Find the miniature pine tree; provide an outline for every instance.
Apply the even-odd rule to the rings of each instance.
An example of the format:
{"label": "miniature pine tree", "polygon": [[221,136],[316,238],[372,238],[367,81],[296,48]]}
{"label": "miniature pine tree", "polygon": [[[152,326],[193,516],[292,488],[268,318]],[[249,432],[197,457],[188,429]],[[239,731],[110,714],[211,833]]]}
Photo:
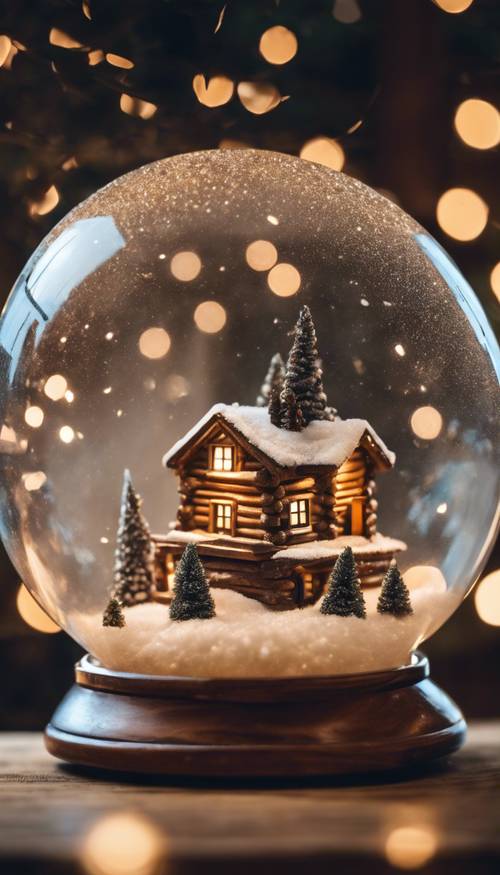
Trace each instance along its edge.
{"label": "miniature pine tree", "polygon": [[276,386],[280,394],[283,386],[284,372],[284,363],[280,354],[276,353],[271,359],[268,371],[265,378],[264,382],[261,387],[260,392],[256,400],[256,405],[262,407],[269,406],[273,390]]}
{"label": "miniature pine tree", "polygon": [[199,558],[195,544],[188,544],[185,549],[177,566],[174,585],[174,597],[171,603],[169,613],[172,620],[181,621],[193,619],[209,619],[215,616],[215,606],[205,574],[203,566]]}
{"label": "miniature pine tree", "polygon": [[112,627],[123,628],[125,625],[125,618],[119,601],[115,598],[111,598],[103,614],[102,625],[106,627]]}
{"label": "miniature pine tree", "polygon": [[353,552],[350,547],[346,547],[338,558],[328,580],[328,590],[321,604],[320,613],[328,615],[334,614],[341,616],[355,616],[359,618],[366,618],[365,602],[361,588]]}
{"label": "miniature pine tree", "polygon": [[399,617],[407,616],[413,613],[409,592],[400,572],[395,559],[393,559],[383,580],[380,594],[377,605],[377,611]]}
{"label": "miniature pine tree", "polygon": [[280,426],[285,429],[291,431],[301,431],[304,426],[304,417],[300,406],[297,401],[295,394],[291,388],[284,387],[280,397],[280,405],[281,409],[280,416]]}
{"label": "miniature pine tree", "polygon": [[[317,347],[315,328],[309,308],[305,305],[301,308],[294,332],[294,341],[287,362],[283,387],[283,391],[293,390],[298,405],[301,409],[304,425],[308,425],[310,421],[331,418],[333,409],[329,407],[327,415],[326,406],[327,401],[322,382],[322,372]],[[287,413],[282,412],[283,427],[287,427],[284,421]]]}
{"label": "miniature pine tree", "polygon": [[268,409],[270,418],[272,424],[278,427],[281,427],[281,392],[279,386],[273,386],[270,397]]}
{"label": "miniature pine tree", "polygon": [[117,546],[115,551],[114,584],[112,595],[120,600],[123,605],[130,606],[151,600],[153,583],[152,568],[152,550],[149,527],[141,511],[142,500],[132,485],[130,472],[125,469],[121,503],[119,525],[117,536]]}

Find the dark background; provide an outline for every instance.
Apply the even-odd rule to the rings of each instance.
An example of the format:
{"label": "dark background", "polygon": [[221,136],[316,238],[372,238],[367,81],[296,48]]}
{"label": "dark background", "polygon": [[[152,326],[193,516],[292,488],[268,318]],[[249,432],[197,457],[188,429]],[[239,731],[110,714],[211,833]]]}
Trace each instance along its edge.
{"label": "dark background", "polygon": [[[497,102],[499,79],[495,77],[500,51],[500,3],[496,0],[475,0],[463,14],[449,14],[428,0],[275,0],[227,3],[220,28],[215,32],[224,3],[154,0],[88,0],[86,15],[79,0],[13,0],[0,4],[0,32],[16,42],[0,72],[0,272],[2,302],[28,256],[54,223],[95,189],[141,164],[180,152],[218,147],[222,140],[298,154],[305,142],[320,135],[338,139],[346,153],[344,171],[389,194],[443,243],[476,290],[493,324],[498,329],[500,310],[490,286],[490,271],[499,259],[499,196],[498,149],[478,150],[465,146],[454,130],[453,119],[458,104],[471,96]],[[0,729],[40,728],[72,680],[72,663],[80,651],[65,634],[43,635],[27,627],[16,611],[17,575],[3,552],[1,556],[0,664],[2,668]],[[432,660],[434,678],[456,697],[469,717],[500,715],[498,672],[500,630],[479,620],[472,596],[425,648]],[[191,84],[197,73],[227,76],[234,81],[271,82],[288,100],[261,116],[246,111],[236,95],[224,106],[209,109],[197,100]],[[436,225],[436,200],[448,187],[471,187],[490,205],[489,222],[483,233],[471,243],[457,243]],[[276,23],[288,27],[298,36],[298,55],[284,66],[269,65],[257,51],[261,34]],[[148,120],[120,109],[122,93],[156,104],[158,110]],[[121,69],[105,61],[89,66],[88,52],[97,50],[120,55],[134,62],[133,69]],[[70,48],[50,44],[51,28],[62,30],[80,45]],[[45,214],[40,206],[52,185],[58,190],[59,202]],[[346,5],[358,20],[346,24],[337,19]],[[500,567],[498,552],[490,558],[487,571]]]}

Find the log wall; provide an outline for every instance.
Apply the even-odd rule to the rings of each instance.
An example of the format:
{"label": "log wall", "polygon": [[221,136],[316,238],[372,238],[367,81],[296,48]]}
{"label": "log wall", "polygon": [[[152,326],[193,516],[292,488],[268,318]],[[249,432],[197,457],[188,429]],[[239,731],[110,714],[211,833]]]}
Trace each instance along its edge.
{"label": "log wall", "polygon": [[362,534],[368,536],[376,532],[376,510],[374,470],[369,458],[363,449],[357,448],[352,455],[339,469],[334,479],[334,508],[333,531],[338,536],[344,535],[347,518],[352,501],[356,498],[363,499],[364,503],[363,513],[364,523]]}

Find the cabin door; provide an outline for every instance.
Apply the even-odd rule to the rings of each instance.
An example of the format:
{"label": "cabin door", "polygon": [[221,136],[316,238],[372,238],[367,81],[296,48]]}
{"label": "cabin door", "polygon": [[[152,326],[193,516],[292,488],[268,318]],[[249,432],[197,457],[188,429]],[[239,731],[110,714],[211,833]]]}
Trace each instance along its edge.
{"label": "cabin door", "polygon": [[345,525],[345,535],[363,536],[365,527],[364,524],[364,498],[354,498],[346,514]]}

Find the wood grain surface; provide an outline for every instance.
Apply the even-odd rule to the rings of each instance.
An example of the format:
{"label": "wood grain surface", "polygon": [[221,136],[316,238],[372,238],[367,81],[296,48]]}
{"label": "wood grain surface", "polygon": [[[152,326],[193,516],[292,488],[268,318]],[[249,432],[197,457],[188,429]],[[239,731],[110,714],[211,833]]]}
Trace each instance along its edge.
{"label": "wood grain surface", "polygon": [[166,852],[157,872],[245,872],[258,866],[264,872],[372,873],[398,872],[385,858],[384,846],[391,831],[404,826],[420,826],[434,833],[438,846],[432,858],[420,873],[500,873],[500,723],[472,725],[466,746],[447,763],[385,783],[374,779],[303,786],[290,782],[256,787],[248,783],[227,785],[210,782],[176,786],[151,779],[103,780],[60,766],[45,752],[40,734],[6,734],[0,737],[0,873],[74,872],[80,845],[86,833],[101,817],[114,812],[137,812],[150,819],[167,839]]}

